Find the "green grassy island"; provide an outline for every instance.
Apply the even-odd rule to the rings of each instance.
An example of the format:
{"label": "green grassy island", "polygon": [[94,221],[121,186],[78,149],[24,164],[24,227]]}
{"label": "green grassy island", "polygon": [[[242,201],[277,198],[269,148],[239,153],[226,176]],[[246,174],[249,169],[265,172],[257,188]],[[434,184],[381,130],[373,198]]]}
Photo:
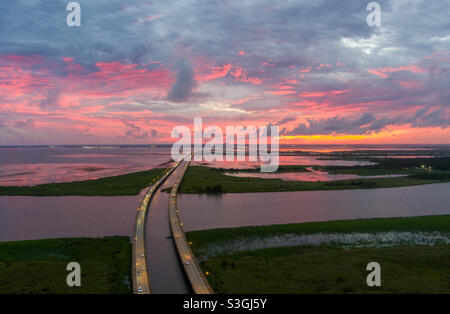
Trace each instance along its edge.
{"label": "green grassy island", "polygon": [[103,196],[126,195],[135,195],[139,194],[141,190],[150,185],[160,177],[165,170],[163,167],[154,169],[121,175],[102,178],[94,180],[77,181],[62,183],[56,183],[44,184],[33,186],[0,186],[0,195],[21,196],[66,196],[70,195],[87,196]]}
{"label": "green grassy island", "polygon": [[[186,233],[196,254],[216,293],[446,293],[450,293],[450,215],[405,218],[368,219],[251,227],[197,231]],[[373,261],[381,265],[381,287],[368,287],[366,283],[366,265]],[[279,246],[280,240],[291,241],[297,236],[297,241],[305,241],[302,245]],[[323,243],[310,243],[311,239],[322,239]],[[270,243],[265,247],[254,247],[262,243]],[[271,240],[275,239],[278,244],[270,246]],[[349,242],[342,243],[346,238]]]}
{"label": "green grassy island", "polygon": [[[362,176],[362,178],[346,180],[324,181],[313,182],[309,181],[287,181],[279,179],[231,176],[224,173],[241,172],[252,172],[259,171],[259,169],[219,169],[202,166],[193,166],[188,169],[181,186],[180,192],[190,194],[238,193],[262,192],[297,191],[328,190],[361,189],[400,187],[435,183],[450,182],[450,158],[446,158],[380,159],[376,165],[366,166],[310,166],[317,170],[338,174],[352,174]],[[291,172],[307,172],[307,166],[301,165],[281,165],[276,173]],[[399,177],[365,178],[363,177],[376,175],[404,175]]]}

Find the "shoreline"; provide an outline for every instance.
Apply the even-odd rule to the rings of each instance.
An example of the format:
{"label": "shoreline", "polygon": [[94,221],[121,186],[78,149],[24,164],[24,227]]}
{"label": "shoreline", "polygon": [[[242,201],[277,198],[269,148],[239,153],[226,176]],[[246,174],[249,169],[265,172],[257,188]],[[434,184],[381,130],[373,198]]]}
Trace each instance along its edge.
{"label": "shoreline", "polygon": [[[264,178],[228,175],[225,173],[254,173],[256,169],[235,169],[217,168],[202,166],[190,166],[180,187],[180,193],[187,194],[216,194],[270,192],[343,190],[389,188],[412,186],[429,184],[450,182],[450,173],[447,169],[450,158],[441,158],[427,162],[432,165],[442,163],[443,170],[432,170],[431,166],[423,167],[412,167],[406,168],[402,167],[402,161],[395,161],[399,164],[385,166],[381,165],[371,166],[335,166],[281,165],[276,174],[295,172],[310,172],[307,167],[330,174],[349,174],[361,176],[359,178],[338,180],[318,181],[285,180],[278,178]],[[145,188],[149,186],[151,181],[161,175],[165,168],[153,168],[153,169],[91,180],[78,181],[59,183],[50,183],[31,186],[0,186],[0,196],[112,196],[137,195]],[[386,176],[393,175],[392,177],[384,177],[374,178],[369,176]],[[418,159],[415,163],[423,163],[425,159]],[[407,164],[412,164],[408,159]]]}

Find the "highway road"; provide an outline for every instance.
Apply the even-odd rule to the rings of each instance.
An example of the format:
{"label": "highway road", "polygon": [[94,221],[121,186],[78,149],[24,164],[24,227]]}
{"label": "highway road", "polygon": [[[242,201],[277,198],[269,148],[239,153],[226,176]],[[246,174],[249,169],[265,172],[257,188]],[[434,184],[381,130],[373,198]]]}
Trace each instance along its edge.
{"label": "highway road", "polygon": [[169,215],[170,223],[173,239],[175,243],[180,261],[182,264],[187,277],[195,294],[212,294],[213,291],[203,272],[198,264],[187,240],[184,232],[182,228],[182,223],[179,218],[177,206],[177,192],[182,179],[190,164],[190,161],[183,161],[177,170],[181,173],[176,180],[172,188],[169,199]]}
{"label": "highway road", "polygon": [[167,179],[155,193],[149,206],[146,226],[145,243],[146,245],[148,273],[150,278],[153,294],[184,294],[191,293],[192,291],[187,280],[182,266],[179,261],[177,250],[173,241],[169,223],[169,214],[168,210],[169,194],[164,189],[171,188],[178,178],[181,173],[181,164]]}
{"label": "highway road", "polygon": [[[145,193],[138,209],[133,242],[133,285],[134,293],[140,294],[159,293],[188,293],[192,291],[197,294],[209,294],[214,293],[210,286],[195,258],[184,234],[179,216],[176,202],[178,189],[182,179],[190,164],[190,161],[183,160],[174,164],[174,166],[166,170],[162,177],[155,181],[150,183],[151,185]],[[161,191],[171,187],[171,194]],[[186,283],[186,276],[191,286]]]}
{"label": "highway road", "polygon": [[158,180],[154,180],[149,184],[151,185],[145,193],[137,210],[138,210],[133,241],[133,248],[132,261],[133,265],[132,269],[133,273],[133,287],[134,293],[141,294],[147,294],[151,293],[151,289],[146,261],[145,244],[145,225],[148,206],[155,192],[161,185],[179,165],[180,161],[171,168],[168,168],[162,176]]}

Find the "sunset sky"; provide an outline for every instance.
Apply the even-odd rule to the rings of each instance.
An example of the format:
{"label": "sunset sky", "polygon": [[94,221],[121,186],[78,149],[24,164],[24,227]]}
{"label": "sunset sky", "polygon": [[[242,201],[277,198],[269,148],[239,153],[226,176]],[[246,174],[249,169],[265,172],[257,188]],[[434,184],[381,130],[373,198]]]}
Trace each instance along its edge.
{"label": "sunset sky", "polygon": [[80,0],[82,27],[68,27],[66,21],[68,0],[18,0],[0,2],[0,145],[47,144],[122,144],[171,143],[170,133],[175,125],[192,126],[194,117],[202,117],[204,125],[266,125],[270,123],[280,126],[281,143],[401,143],[450,144],[450,4],[448,0],[411,0],[379,1],[382,10],[380,27],[369,27],[366,22],[368,0],[292,0],[252,1],[240,0],[166,1]]}

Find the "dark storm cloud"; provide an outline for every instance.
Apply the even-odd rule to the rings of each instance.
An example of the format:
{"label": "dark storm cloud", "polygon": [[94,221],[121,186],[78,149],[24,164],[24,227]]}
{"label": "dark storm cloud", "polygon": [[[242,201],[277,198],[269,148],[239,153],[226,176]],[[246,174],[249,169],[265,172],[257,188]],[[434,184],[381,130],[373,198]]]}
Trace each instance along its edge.
{"label": "dark storm cloud", "polygon": [[274,124],[277,125],[282,125],[289,122],[293,121],[296,119],[293,117],[286,117],[282,119],[276,123]]}
{"label": "dark storm cloud", "polygon": [[125,136],[134,138],[139,139],[148,138],[148,131],[140,129],[142,128],[130,122],[122,120],[122,124],[123,123],[126,125],[127,129],[125,132]]}
{"label": "dark storm cloud", "polygon": [[[177,45],[190,47],[193,53],[225,59],[234,57],[237,49],[251,50],[252,57],[249,63],[255,63],[270,57],[277,60],[280,65],[325,55],[330,61],[334,58],[322,49],[322,43],[330,48],[339,47],[341,37],[362,39],[380,31],[366,26],[366,6],[369,1],[353,0],[336,2],[329,0],[303,1],[224,1],[220,0],[200,1],[181,1],[99,0],[95,1],[79,0],[82,10],[82,28],[71,28],[66,25],[66,2],[57,0],[35,0],[31,1],[2,1],[0,9],[4,14],[0,22],[3,44],[0,51],[14,53],[20,50],[24,53],[37,51],[49,56],[69,54],[85,62],[114,60],[143,61],[149,58],[169,60],[174,57]],[[382,41],[393,47],[411,46],[420,50],[429,50],[431,38],[448,34],[445,14],[436,14],[446,11],[446,1],[378,1],[381,5],[383,15],[382,24],[394,31]]]}
{"label": "dark storm cloud", "polygon": [[[401,64],[434,51],[448,49],[448,41],[438,39],[448,35],[449,28],[445,14],[445,1],[422,2],[380,1],[383,16],[381,29],[368,27],[366,23],[366,9],[367,1],[351,0],[337,2],[329,0],[303,1],[235,1],[227,2],[219,0],[203,1],[159,1],[79,0],[82,10],[82,27],[72,28],[65,25],[66,17],[65,2],[54,0],[36,0],[27,2],[3,1],[0,5],[0,12],[4,13],[0,23],[1,41],[0,54],[37,54],[56,59],[64,56],[74,57],[76,61],[91,70],[95,62],[118,61],[125,63],[145,63],[152,60],[170,63],[179,55],[178,47],[186,47],[192,55],[213,58],[219,63],[240,63],[245,69],[255,68],[260,62],[272,60],[274,65],[270,73],[272,80],[285,76],[289,66],[294,65],[299,67],[323,63],[335,64],[339,61],[347,61],[349,67],[356,71],[369,64],[374,67],[385,65],[386,61]],[[376,41],[368,55],[362,47],[343,44],[342,38],[350,39],[354,43],[363,45],[372,35]],[[250,57],[241,58],[235,54],[239,50],[245,50]],[[333,68],[326,71],[333,73],[337,70]]]}
{"label": "dark storm cloud", "polygon": [[308,124],[302,123],[297,126],[297,127],[290,131],[284,130],[284,135],[313,135],[336,134],[349,134],[356,135],[369,134],[375,132],[379,132],[386,128],[387,126],[397,124],[401,122],[401,118],[395,118],[391,119],[386,117],[376,118],[374,114],[370,113],[365,113],[358,118],[352,119],[339,116],[323,119],[308,119]]}
{"label": "dark storm cloud", "polygon": [[365,134],[369,131],[367,127],[363,127],[363,117],[358,118],[354,120],[350,120],[344,117],[336,116],[331,118],[321,119],[307,119],[308,123],[300,123],[297,127],[290,131],[284,130],[284,135],[301,135],[344,134]]}
{"label": "dark storm cloud", "polygon": [[444,109],[431,110],[428,108],[419,109],[413,117],[406,120],[414,127],[440,127],[445,128],[450,126],[450,117]]}
{"label": "dark storm cloud", "polygon": [[36,0],[23,2],[1,2],[0,9],[4,14],[0,24],[2,31],[2,40],[1,53],[33,53],[51,57],[71,56],[84,65],[98,61],[107,61],[118,60],[138,63],[147,61],[151,58],[166,61],[176,56],[176,47],[180,45],[190,48],[194,54],[225,59],[234,57],[238,48],[252,49],[252,59],[247,61],[249,65],[264,60],[269,56],[276,57],[279,66],[299,60],[299,51],[317,44],[322,41],[337,40],[342,36],[357,36],[366,37],[373,31],[364,25],[366,13],[364,1],[355,0],[342,2],[337,6],[333,1],[295,1],[291,2],[271,1],[246,2],[202,1],[162,1],[146,2],[137,0],[125,1],[115,0],[79,1],[82,11],[82,27],[72,28],[66,25],[66,3],[55,0]]}
{"label": "dark storm cloud", "polygon": [[[38,54],[46,57],[57,58],[65,56],[74,57],[77,62],[87,67],[99,61],[147,62],[149,55],[155,55],[153,40],[157,40],[157,36],[151,34],[152,30],[136,23],[137,18],[143,15],[145,11],[151,12],[149,4],[142,1],[134,0],[124,2],[119,0],[101,0],[95,1],[77,0],[81,7],[81,27],[67,27],[66,22],[66,17],[69,12],[65,10],[68,2],[57,0],[32,0],[28,1],[14,1],[7,3],[3,1],[0,5],[0,10],[3,14],[0,20],[1,40],[0,53],[5,54]],[[164,49],[164,53],[160,53],[158,57],[167,56],[168,50]]]}
{"label": "dark storm cloud", "polygon": [[176,81],[172,86],[170,91],[167,97],[167,99],[171,101],[176,102],[188,101],[191,96],[192,96],[194,88],[198,87],[194,77],[194,70],[188,61],[184,59],[180,59],[176,65]]}
{"label": "dark storm cloud", "polygon": [[122,123],[126,126],[127,130],[125,132],[125,136],[127,137],[131,137],[137,139],[144,139],[152,137],[154,138],[158,135],[158,131],[157,130],[152,128],[148,130],[145,130],[139,126],[135,124],[128,121],[122,120]]}
{"label": "dark storm cloud", "polygon": [[301,123],[292,130],[283,129],[282,135],[316,135],[339,134],[364,135],[365,134],[377,133],[387,129],[392,126],[399,125],[410,125],[414,127],[438,127],[445,128],[450,126],[450,118],[446,112],[442,109],[435,110],[428,113],[429,108],[423,108],[416,111],[414,115],[410,117],[397,116],[391,117],[386,116],[378,117],[372,113],[365,113],[356,118],[351,118],[339,116],[335,116],[330,118],[320,119],[307,119],[307,123]]}

